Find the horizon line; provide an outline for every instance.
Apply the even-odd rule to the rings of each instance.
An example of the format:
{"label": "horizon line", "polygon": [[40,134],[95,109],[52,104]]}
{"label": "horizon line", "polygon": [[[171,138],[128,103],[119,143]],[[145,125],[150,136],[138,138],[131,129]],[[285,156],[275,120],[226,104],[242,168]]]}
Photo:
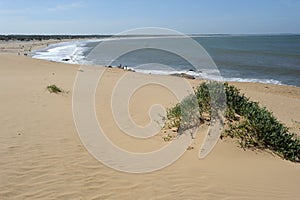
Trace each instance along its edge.
{"label": "horizon line", "polygon": [[[34,33],[27,34],[20,33],[16,33],[6,34],[0,33],[0,36],[162,36],[160,35],[169,36],[176,36],[177,34],[134,34],[130,35],[106,34],[93,34],[95,33],[87,34],[70,34],[66,33],[60,34],[52,34],[47,33],[43,34],[39,33],[40,34]],[[178,35],[197,36],[216,36],[220,35],[220,36],[224,35],[231,36],[251,36],[251,35],[255,36],[259,35],[263,36],[274,35],[300,35],[300,33],[198,33],[186,34],[182,33],[184,34],[179,34]]]}

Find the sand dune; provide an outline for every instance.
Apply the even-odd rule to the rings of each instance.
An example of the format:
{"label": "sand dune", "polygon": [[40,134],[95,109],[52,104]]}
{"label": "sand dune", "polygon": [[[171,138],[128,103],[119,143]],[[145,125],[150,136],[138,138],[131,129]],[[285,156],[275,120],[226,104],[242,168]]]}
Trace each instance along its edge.
{"label": "sand dune", "polygon": [[[239,199],[299,199],[300,193],[298,187],[300,183],[300,165],[279,158],[267,152],[245,151],[239,147],[233,140],[220,140],[209,156],[202,160],[198,160],[198,151],[203,140],[206,127],[202,126],[193,144],[194,149],[187,151],[178,161],[166,168],[155,172],[143,174],[130,174],[110,169],[95,159],[85,148],[81,142],[75,128],[72,111],[72,89],[79,66],[32,59],[24,56],[1,54],[0,59],[0,97],[1,101],[0,110],[0,123],[1,127],[0,136],[0,199]],[[109,133],[108,137],[116,144],[125,149],[132,151],[149,151],[154,150],[166,144],[159,133],[148,141],[135,139],[124,134],[115,124],[110,108],[110,98],[114,84],[125,72],[117,69],[107,69],[99,84],[96,95],[96,108],[97,116],[104,129]],[[275,116],[292,128],[295,132],[299,133],[300,111],[300,89],[295,87],[268,85],[252,83],[234,83],[252,99],[256,100],[274,112]],[[136,123],[143,125],[150,121],[147,112],[150,105],[157,101],[166,106],[176,103],[174,96],[164,89],[154,85],[137,90],[131,101],[130,111]],[[55,84],[69,92],[62,94],[50,94],[45,88],[51,84]],[[151,75],[145,75],[134,73],[134,79],[151,79]],[[164,76],[164,80],[177,78]],[[193,85],[198,81],[192,81]]]}

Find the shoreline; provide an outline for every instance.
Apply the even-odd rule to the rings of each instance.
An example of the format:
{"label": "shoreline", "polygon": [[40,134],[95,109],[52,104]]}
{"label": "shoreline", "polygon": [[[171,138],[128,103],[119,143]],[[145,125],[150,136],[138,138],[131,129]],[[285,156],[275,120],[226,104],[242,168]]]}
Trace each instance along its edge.
{"label": "shoreline", "polygon": [[[165,75],[169,75],[173,74],[179,76],[183,76],[192,78],[192,76],[196,78],[212,79],[214,80],[221,81],[234,82],[252,82],[281,85],[300,86],[294,77],[277,76],[279,75],[275,73],[273,77],[267,76],[261,76],[262,72],[254,70],[254,75],[246,76],[244,70],[239,71],[239,70],[231,72],[228,67],[222,67],[211,69],[203,69],[199,71],[190,70],[186,69],[177,69],[177,66],[174,66],[173,70],[170,71],[162,69],[146,69],[131,68],[141,73],[160,74]],[[86,52],[90,51],[91,46],[87,45],[87,43],[77,43],[72,43],[72,45],[66,45],[64,49],[53,47],[51,53],[43,52],[37,53],[39,54],[32,57],[43,59],[56,61],[65,63],[76,64],[84,63]],[[235,75],[230,75],[230,73],[238,73]],[[82,39],[86,41],[89,39]],[[118,65],[123,63],[121,61]],[[74,41],[79,41],[78,39]],[[253,67],[258,67],[254,65]],[[218,74],[221,73],[222,75]]]}
{"label": "shoreline", "polygon": [[12,54],[17,55],[30,56],[31,51],[42,49],[46,47],[51,44],[55,44],[64,42],[75,41],[79,39],[50,39],[48,40],[40,40],[22,41],[18,40],[8,41],[0,41],[0,54]]}
{"label": "shoreline", "polygon": [[[1,104],[0,124],[1,128],[0,139],[0,172],[1,176],[0,187],[0,199],[41,199],[45,198],[54,199],[140,199],[223,199],[227,198],[238,199],[264,199],[268,200],[281,199],[288,199],[297,200],[300,195],[298,187],[300,183],[300,164],[289,162],[267,152],[242,150],[234,140],[220,140],[211,153],[203,160],[198,160],[198,152],[207,130],[207,126],[201,126],[193,143],[194,149],[186,151],[182,157],[168,167],[155,172],[137,175],[117,171],[106,166],[94,158],[83,145],[78,134],[73,120],[72,101],[73,87],[77,73],[86,73],[78,71],[80,66],[36,59],[26,56],[19,56],[15,53],[0,53],[0,94]],[[146,140],[134,138],[124,133],[115,122],[111,108],[114,86],[124,74],[130,73],[132,81],[151,80],[155,77],[172,81],[183,80],[179,77],[145,74],[130,72],[115,68],[106,68],[96,91],[95,103],[96,115],[100,124],[110,140],[119,147],[132,152],[146,152],[153,151],[167,144],[162,138],[162,132]],[[300,87],[255,83],[229,83],[236,86],[252,100],[257,101],[272,111],[279,120],[300,134]],[[169,107],[175,104],[177,100],[166,88],[151,84],[136,91],[129,103],[129,110],[134,121],[142,127],[149,122],[149,108],[156,103]],[[69,93],[57,94],[49,93],[46,88],[50,84],[55,84]],[[186,80],[193,86],[197,86],[202,80]]]}

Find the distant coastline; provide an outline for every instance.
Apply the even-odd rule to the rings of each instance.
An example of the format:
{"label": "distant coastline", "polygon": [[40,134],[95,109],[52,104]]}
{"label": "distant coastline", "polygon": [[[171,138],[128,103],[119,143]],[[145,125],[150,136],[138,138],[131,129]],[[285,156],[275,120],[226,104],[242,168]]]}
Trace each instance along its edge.
{"label": "distant coastline", "polygon": [[[96,38],[100,39],[100,38],[121,37],[142,37],[149,36],[153,37],[170,36],[177,36],[175,35],[155,35],[151,34],[147,35],[148,34],[140,35],[124,35],[102,34],[81,34],[77,35],[71,34],[59,34],[55,35],[41,34],[0,34],[0,41],[9,41],[13,40],[20,41],[26,41],[39,40],[37,41],[46,40],[55,40],[76,39],[89,39]],[[258,34],[223,34],[219,33],[221,34],[186,34],[186,36],[195,37],[212,37],[210,36],[216,37],[221,36],[219,37],[225,36],[223,37],[230,36],[300,36],[300,33],[296,34],[297,33],[280,33]]]}

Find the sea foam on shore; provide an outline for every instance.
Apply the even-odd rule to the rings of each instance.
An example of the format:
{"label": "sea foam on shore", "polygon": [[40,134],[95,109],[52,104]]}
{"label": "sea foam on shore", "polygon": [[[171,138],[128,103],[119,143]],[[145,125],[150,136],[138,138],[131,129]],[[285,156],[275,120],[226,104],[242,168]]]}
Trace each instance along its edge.
{"label": "sea foam on shore", "polygon": [[[147,49],[142,49],[138,52],[134,52],[126,56],[122,55],[116,60],[107,61],[113,66],[123,65],[141,73],[167,75],[181,73],[204,79],[213,80],[239,82],[255,82],[272,84],[300,86],[300,82],[297,78],[300,73],[299,67],[295,64],[299,58],[295,57],[293,52],[286,52],[283,50],[281,56],[277,55],[281,52],[271,48],[264,50],[266,44],[250,49],[252,42],[269,41],[271,43],[278,40],[274,37],[257,36],[257,39],[253,36],[241,36],[211,37],[195,37],[194,40],[203,45],[217,65],[218,69],[207,69],[195,70],[191,64],[164,52],[157,52]],[[50,45],[46,48],[32,52],[32,57],[35,58],[75,64],[85,64],[98,65],[97,61],[91,62],[86,59],[89,52],[95,48],[99,44],[104,41],[111,40],[134,40],[135,43],[139,40],[145,40],[150,38],[132,37],[128,38],[107,38],[92,40],[85,40],[66,42]],[[154,63],[144,68],[139,66],[146,63]],[[245,43],[238,46],[234,43],[236,40]],[[160,65],[155,63],[161,63],[170,67],[166,69]],[[100,56],[97,59],[105,60],[106,58]],[[287,40],[289,44],[290,39],[287,35]]]}

